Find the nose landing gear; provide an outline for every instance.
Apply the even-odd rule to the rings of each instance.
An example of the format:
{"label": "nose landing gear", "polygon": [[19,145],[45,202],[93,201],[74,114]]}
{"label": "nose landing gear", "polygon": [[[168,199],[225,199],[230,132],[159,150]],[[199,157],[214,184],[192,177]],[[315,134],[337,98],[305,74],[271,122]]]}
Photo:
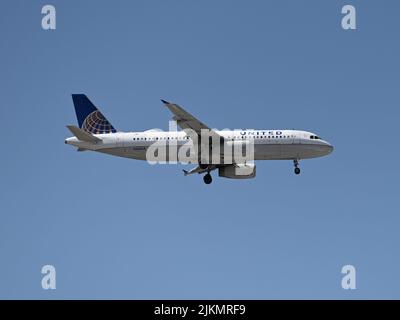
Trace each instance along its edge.
{"label": "nose landing gear", "polygon": [[295,170],[294,168],[294,173],[297,175],[299,175],[301,171],[299,167],[299,162],[296,158],[293,162],[294,162]]}
{"label": "nose landing gear", "polygon": [[211,184],[212,180],[212,177],[210,173],[208,173],[204,175],[203,179],[205,184]]}

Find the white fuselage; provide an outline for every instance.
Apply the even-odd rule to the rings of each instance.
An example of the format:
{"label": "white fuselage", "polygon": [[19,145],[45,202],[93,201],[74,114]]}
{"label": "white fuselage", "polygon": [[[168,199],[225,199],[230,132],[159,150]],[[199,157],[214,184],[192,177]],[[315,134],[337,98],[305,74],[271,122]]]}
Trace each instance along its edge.
{"label": "white fuselage", "polygon": [[[299,160],[324,156],[332,152],[333,148],[331,144],[319,138],[314,134],[310,132],[295,130],[242,130],[226,131],[214,131],[224,138],[225,142],[236,143],[240,141],[244,142],[249,141],[254,143],[254,160]],[[169,132],[154,130],[150,130],[142,132],[121,132],[93,135],[103,140],[99,143],[95,144],[81,141],[74,137],[66,139],[65,143],[75,146],[83,150],[90,150],[127,158],[142,160],[146,160],[146,153],[150,145],[156,142],[163,142],[167,145],[177,146],[178,151],[184,145],[189,145],[193,143],[190,137],[183,131]],[[192,159],[191,163],[196,162],[196,159]]]}

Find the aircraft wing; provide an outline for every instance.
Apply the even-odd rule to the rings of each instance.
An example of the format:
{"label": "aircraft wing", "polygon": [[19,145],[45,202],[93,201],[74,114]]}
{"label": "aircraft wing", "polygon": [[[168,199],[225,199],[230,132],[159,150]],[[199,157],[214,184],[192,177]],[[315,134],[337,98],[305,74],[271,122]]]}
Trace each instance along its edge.
{"label": "aircraft wing", "polygon": [[190,114],[177,104],[174,104],[164,100],[161,100],[168,108],[174,115],[173,119],[178,122],[177,123],[183,130],[188,129],[192,129],[200,136],[202,130],[209,130],[211,136],[215,136],[221,139],[221,136],[213,130]]}
{"label": "aircraft wing", "polygon": [[[178,105],[168,102],[164,100],[161,100],[166,106],[173,114],[173,118],[182,129],[184,131],[190,136],[193,135],[193,131],[197,134],[198,142],[201,147],[198,150],[198,154],[199,162],[202,162],[204,159],[201,153],[201,150],[206,150],[205,148],[212,152],[212,143],[210,139],[219,141],[219,151],[221,162],[224,158],[224,148],[223,146],[224,142],[224,138],[215,131],[211,129],[206,125],[197,119]],[[199,167],[194,169],[190,172],[185,172],[185,175],[193,173],[200,173],[205,171]],[[208,139],[204,139],[204,134],[207,134]],[[202,137],[202,130],[208,130],[204,132]],[[209,154],[205,156],[209,160]]]}
{"label": "aircraft wing", "polygon": [[[218,166],[216,165],[211,165],[207,168],[202,168],[199,166],[196,167],[190,170],[183,170],[185,176],[197,173],[199,174],[207,172],[212,171],[218,168]],[[222,166],[221,164],[220,166]]]}

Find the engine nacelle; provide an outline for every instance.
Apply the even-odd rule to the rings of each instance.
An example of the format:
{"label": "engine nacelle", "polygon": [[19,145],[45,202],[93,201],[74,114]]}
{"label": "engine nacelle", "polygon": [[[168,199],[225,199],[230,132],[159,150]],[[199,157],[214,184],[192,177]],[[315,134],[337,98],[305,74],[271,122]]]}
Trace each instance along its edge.
{"label": "engine nacelle", "polygon": [[242,164],[230,165],[222,167],[219,168],[219,176],[222,177],[234,179],[247,179],[254,178],[256,175],[256,165],[253,163],[248,163],[246,164]]}

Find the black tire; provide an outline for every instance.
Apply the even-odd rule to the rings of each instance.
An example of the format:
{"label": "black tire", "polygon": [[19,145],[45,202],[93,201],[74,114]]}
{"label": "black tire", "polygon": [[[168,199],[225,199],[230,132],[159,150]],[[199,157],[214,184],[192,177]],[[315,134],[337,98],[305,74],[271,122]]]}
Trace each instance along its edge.
{"label": "black tire", "polygon": [[301,171],[300,168],[296,167],[294,170],[294,171],[296,175],[300,174]]}
{"label": "black tire", "polygon": [[205,184],[211,184],[212,180],[212,176],[211,175],[207,173],[203,178]]}

